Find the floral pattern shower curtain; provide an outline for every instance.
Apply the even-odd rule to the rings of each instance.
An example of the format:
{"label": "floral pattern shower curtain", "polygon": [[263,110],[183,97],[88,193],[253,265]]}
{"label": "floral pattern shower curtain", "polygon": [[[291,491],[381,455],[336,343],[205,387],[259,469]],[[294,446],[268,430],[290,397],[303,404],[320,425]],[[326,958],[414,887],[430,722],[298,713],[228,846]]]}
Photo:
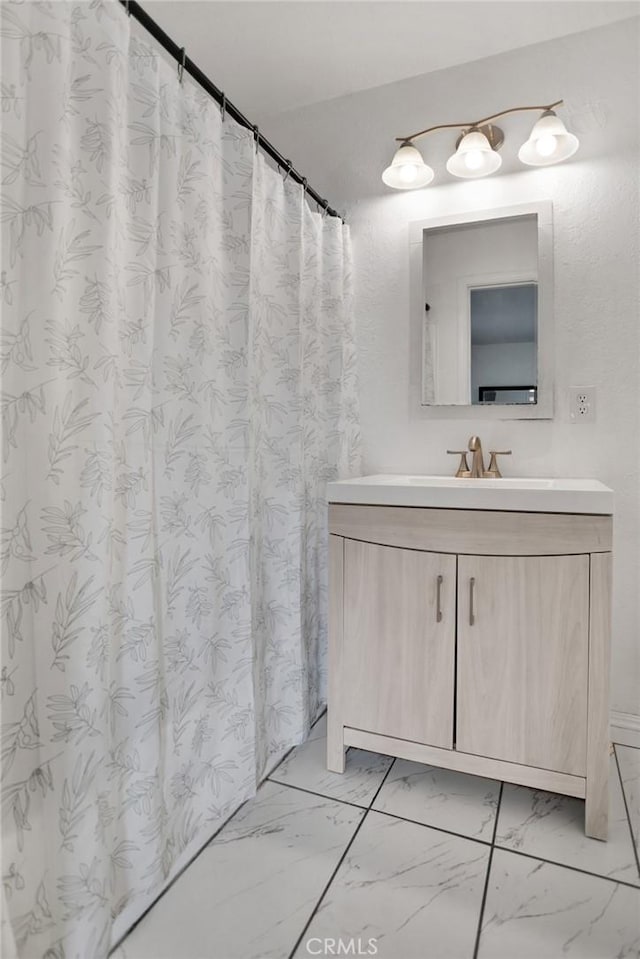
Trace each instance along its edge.
{"label": "floral pattern shower curtain", "polygon": [[2,872],[7,912],[20,957],[101,958],[169,880],[246,797],[285,749],[301,739],[323,702],[326,625],[326,480],[356,471],[358,442],[348,231],[338,220],[311,212],[300,187],[266,164],[252,138],[171,64],[116,2],[2,4],[2,582]]}

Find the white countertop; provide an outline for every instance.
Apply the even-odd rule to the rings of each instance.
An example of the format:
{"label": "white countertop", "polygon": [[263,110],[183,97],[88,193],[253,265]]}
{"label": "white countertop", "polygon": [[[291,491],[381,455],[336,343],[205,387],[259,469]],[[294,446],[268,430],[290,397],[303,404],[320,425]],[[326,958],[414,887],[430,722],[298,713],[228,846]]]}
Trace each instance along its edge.
{"label": "white countertop", "polygon": [[613,514],[613,491],[598,481],[590,479],[539,478],[466,479],[446,476],[379,474],[328,483],[328,501],[332,503],[512,511],[593,514]]}

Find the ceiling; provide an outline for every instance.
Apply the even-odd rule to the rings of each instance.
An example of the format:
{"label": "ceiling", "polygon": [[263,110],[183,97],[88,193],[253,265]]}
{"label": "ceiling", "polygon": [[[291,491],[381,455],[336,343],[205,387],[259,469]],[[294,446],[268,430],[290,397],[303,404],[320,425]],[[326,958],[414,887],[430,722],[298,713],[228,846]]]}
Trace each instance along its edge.
{"label": "ceiling", "polygon": [[343,0],[339,2],[282,0],[235,0],[226,3],[215,0],[142,0],[145,9],[244,113],[257,122],[289,110],[504,52],[512,49],[600,26],[639,14],[639,2],[564,0],[515,0],[498,2],[479,0]]}

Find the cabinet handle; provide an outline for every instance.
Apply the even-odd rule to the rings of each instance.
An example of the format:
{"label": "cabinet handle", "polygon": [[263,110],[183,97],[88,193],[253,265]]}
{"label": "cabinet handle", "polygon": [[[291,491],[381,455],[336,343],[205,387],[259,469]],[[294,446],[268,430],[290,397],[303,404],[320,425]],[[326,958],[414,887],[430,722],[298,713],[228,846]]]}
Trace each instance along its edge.
{"label": "cabinet handle", "polygon": [[471,576],[469,583],[469,625],[473,626],[475,622],[474,607],[474,600],[475,578]]}
{"label": "cabinet handle", "polygon": [[443,581],[443,576],[438,574],[437,581],[437,609],[436,620],[438,623],[441,622],[443,617],[441,605],[441,589]]}

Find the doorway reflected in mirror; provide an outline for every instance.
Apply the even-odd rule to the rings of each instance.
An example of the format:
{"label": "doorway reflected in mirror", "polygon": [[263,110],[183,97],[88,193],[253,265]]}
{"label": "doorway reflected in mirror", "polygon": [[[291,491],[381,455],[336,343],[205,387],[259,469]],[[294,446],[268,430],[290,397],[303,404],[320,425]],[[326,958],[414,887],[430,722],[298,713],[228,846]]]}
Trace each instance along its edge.
{"label": "doorway reflected in mirror", "polygon": [[471,357],[471,404],[529,404],[537,401],[537,283],[524,283],[470,287],[468,298]]}

